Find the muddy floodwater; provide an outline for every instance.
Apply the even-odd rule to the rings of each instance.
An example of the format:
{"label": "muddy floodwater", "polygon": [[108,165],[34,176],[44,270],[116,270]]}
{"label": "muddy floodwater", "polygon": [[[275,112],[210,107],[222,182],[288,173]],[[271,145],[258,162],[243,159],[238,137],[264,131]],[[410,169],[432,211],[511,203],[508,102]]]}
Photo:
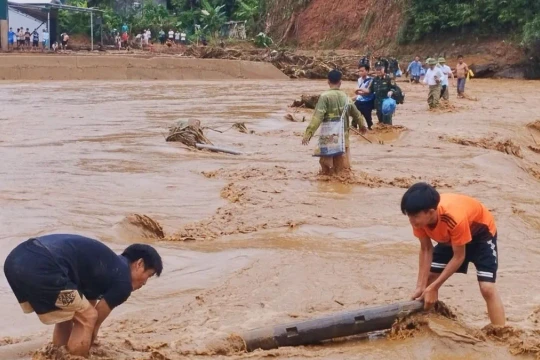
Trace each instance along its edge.
{"label": "muddy floodwater", "polygon": [[[406,103],[399,107],[393,123],[405,128],[375,130],[364,138],[351,134],[352,165],[356,175],[346,180],[317,177],[318,161],[312,155],[316,140],[304,148],[300,142],[312,112],[286,107],[303,93],[318,93],[328,87],[323,81],[112,82],[0,82],[0,258],[1,264],[11,249],[28,237],[55,232],[73,232],[101,239],[118,252],[133,241],[153,241],[164,258],[164,273],[133,294],[103,325],[98,346],[92,352],[92,359],[276,358],[373,359],[490,359],[533,358],[538,350],[540,310],[540,95],[538,82],[474,80],[467,86],[472,99],[457,100],[452,86],[451,105],[438,112],[428,112],[425,87],[400,83],[406,93]],[[419,245],[399,207],[400,197],[409,185],[422,180],[436,184],[441,192],[460,192],[479,198],[496,216],[499,235],[499,266],[498,283],[510,326],[529,335],[529,343],[511,344],[507,336],[483,337],[479,332],[488,322],[485,304],[479,292],[473,264],[468,275],[455,275],[440,289],[440,298],[456,313],[456,321],[435,316],[425,324],[392,339],[353,339],[314,346],[242,353],[228,337],[256,327],[295,321],[333,312],[406,300],[415,288]],[[32,358],[32,353],[48,342],[53,328],[41,324],[35,315],[23,315],[2,273],[0,277],[0,359]],[[238,156],[194,151],[164,140],[168,126],[178,119],[198,119],[206,129],[205,134],[213,143],[244,152]],[[121,220],[133,213],[148,215],[163,225],[168,241],[148,240]],[[230,125],[244,121],[249,133],[240,133]],[[290,112],[298,122],[283,119]],[[350,92],[354,83],[343,84]]]}

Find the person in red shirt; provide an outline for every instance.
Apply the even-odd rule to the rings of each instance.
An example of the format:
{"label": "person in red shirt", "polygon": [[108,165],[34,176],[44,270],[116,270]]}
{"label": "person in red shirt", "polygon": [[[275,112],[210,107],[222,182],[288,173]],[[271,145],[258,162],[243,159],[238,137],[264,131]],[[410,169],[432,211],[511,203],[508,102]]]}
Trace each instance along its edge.
{"label": "person in red shirt", "polygon": [[[438,290],[449,277],[456,273],[467,273],[469,263],[472,262],[476,268],[480,290],[486,302],[489,315],[492,325],[505,326],[505,316],[504,307],[495,284],[498,266],[497,231],[493,216],[485,206],[477,200],[469,196],[457,194],[440,194],[430,185],[426,183],[416,183],[407,190],[401,199],[401,209],[403,214],[408,216],[414,234],[421,243],[417,287],[411,298],[424,301],[426,309],[432,307],[438,299]],[[438,243],[433,246],[432,240]]]}

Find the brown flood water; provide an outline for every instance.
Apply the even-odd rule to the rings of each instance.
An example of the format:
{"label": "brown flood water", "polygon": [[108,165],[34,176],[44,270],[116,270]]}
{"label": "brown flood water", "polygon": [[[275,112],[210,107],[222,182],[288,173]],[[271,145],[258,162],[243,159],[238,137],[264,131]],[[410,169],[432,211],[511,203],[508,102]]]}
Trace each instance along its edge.
{"label": "brown flood water", "polygon": [[[452,87],[452,108],[436,113],[428,112],[425,104],[426,88],[401,83],[407,94],[407,103],[399,108],[394,124],[406,126],[407,132],[381,131],[367,135],[372,144],[357,135],[350,135],[355,179],[342,182],[317,177],[318,161],[310,156],[316,141],[304,148],[299,144],[306,124],[283,120],[293,99],[302,93],[323,91],[327,84],[316,81],[146,82],[0,82],[0,149],[1,263],[15,245],[31,236],[55,232],[74,232],[99,238],[119,252],[127,243],[142,240],[119,223],[130,213],[146,214],[159,221],[169,237],[207,239],[187,242],[163,241],[156,243],[166,263],[162,277],[152,280],[113,313],[101,330],[100,346],[93,350],[94,359],[170,359],[214,357],[232,358],[417,359],[513,359],[507,343],[472,339],[464,335],[485,326],[489,320],[471,267],[468,275],[456,275],[440,290],[440,296],[457,314],[459,323],[432,319],[428,329],[409,339],[338,341],[324,345],[245,354],[228,351],[229,344],[218,339],[256,327],[309,318],[326,313],[406,300],[415,287],[418,245],[405,218],[399,211],[399,199],[407,186],[421,179],[438,184],[441,190],[461,192],[480,198],[495,214],[499,227],[500,269],[498,282],[510,325],[532,334],[540,317],[540,267],[539,154],[528,148],[540,140],[540,131],[525,126],[540,118],[540,82],[472,81],[468,89],[479,101],[457,100]],[[2,274],[0,278],[0,359],[31,358],[31,353],[48,341],[52,328],[42,325],[34,315],[23,315]],[[178,144],[163,141],[169,125],[178,118],[195,119],[224,133],[205,130],[213,143],[242,150],[246,155],[234,156],[187,150]],[[481,147],[459,145],[438,136],[466,139],[494,138],[481,143],[495,147],[498,140],[512,139],[521,149],[520,157]],[[244,122],[253,135],[227,130],[233,122]],[[294,116],[310,118],[310,112],[302,110]]]}

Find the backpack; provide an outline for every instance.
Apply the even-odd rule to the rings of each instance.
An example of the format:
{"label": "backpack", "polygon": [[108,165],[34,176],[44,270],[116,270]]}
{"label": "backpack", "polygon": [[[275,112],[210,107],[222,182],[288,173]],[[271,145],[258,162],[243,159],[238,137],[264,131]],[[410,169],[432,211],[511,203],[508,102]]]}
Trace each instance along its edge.
{"label": "backpack", "polygon": [[399,104],[403,104],[405,99],[405,95],[399,86],[396,83],[395,87],[396,91],[393,92],[392,98]]}

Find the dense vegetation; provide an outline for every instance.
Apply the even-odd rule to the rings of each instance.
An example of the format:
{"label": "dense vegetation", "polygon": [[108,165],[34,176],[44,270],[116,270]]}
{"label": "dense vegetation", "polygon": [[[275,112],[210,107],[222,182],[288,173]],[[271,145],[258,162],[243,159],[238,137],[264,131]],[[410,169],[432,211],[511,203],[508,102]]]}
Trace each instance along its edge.
{"label": "dense vegetation", "polygon": [[429,35],[438,34],[458,33],[464,36],[475,35],[500,35],[507,36],[524,43],[524,45],[533,45],[540,37],[540,0],[408,0],[406,6],[406,20],[399,37],[400,42],[416,41],[427,38]]}
{"label": "dense vegetation", "polygon": [[[150,0],[141,0],[136,6],[129,2],[124,6],[117,1],[114,5],[110,0],[94,0],[87,2],[83,0],[67,0],[68,4],[85,7],[89,5],[104,10],[102,27],[105,38],[110,38],[114,31],[119,30],[123,24],[127,25],[131,34],[136,34],[146,29],[150,29],[155,37],[161,29],[166,32],[171,29],[185,31],[191,40],[198,38],[202,35],[212,38],[217,38],[222,25],[231,20],[238,21],[246,21],[246,27],[250,35],[254,35],[260,26],[261,0],[167,0],[167,6],[157,4]],[[69,13],[62,10],[59,15],[59,22],[60,30],[70,33],[84,33],[89,34],[89,15],[81,13]],[[101,30],[98,25],[95,30],[96,35]]]}
{"label": "dense vegetation", "polygon": [[[104,9],[104,14],[102,27],[106,37],[124,24],[128,25],[131,35],[148,28],[155,36],[162,28],[166,33],[169,29],[186,31],[191,41],[203,35],[212,38],[217,38],[222,25],[229,20],[246,21],[248,37],[253,38],[262,46],[268,46],[273,42],[263,34],[256,35],[265,29],[266,15],[275,16],[279,14],[286,19],[291,17],[293,10],[307,6],[311,0],[166,0],[167,6],[158,5],[152,0],[139,0],[138,6],[133,6],[132,0],[88,0],[88,5]],[[540,0],[396,0],[403,4],[405,19],[397,38],[400,43],[413,42],[447,34],[467,36],[496,35],[503,36],[519,42],[529,48],[537,48],[536,54],[540,54]],[[72,33],[89,33],[88,14],[60,13],[60,30]],[[66,0],[72,5],[87,6],[87,0]],[[272,19],[278,22],[284,19]]]}

